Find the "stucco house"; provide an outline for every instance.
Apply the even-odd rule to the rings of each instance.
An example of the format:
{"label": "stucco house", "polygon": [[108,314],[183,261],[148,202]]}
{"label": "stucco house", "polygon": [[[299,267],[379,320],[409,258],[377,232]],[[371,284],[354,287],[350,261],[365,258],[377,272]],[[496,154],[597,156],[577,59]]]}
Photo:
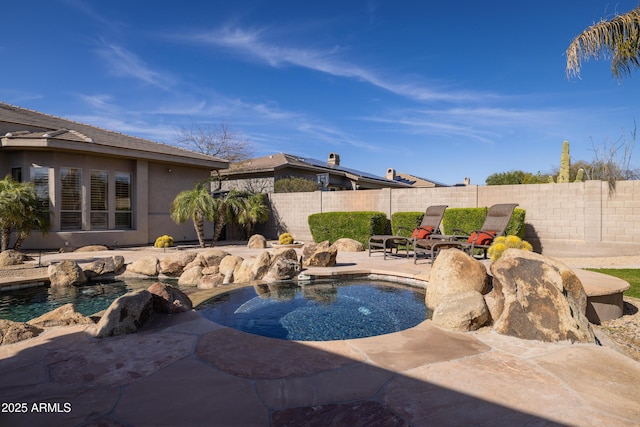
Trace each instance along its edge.
{"label": "stucco house", "polygon": [[266,156],[233,163],[225,170],[220,171],[221,183],[221,190],[241,189],[267,193],[274,192],[274,185],[277,180],[290,177],[299,177],[311,180],[318,184],[318,189],[325,191],[358,190],[389,188],[411,188],[410,184],[378,176],[346,167],[341,165],[339,153],[330,153],[325,161],[283,153]]}
{"label": "stucco house", "polygon": [[33,181],[40,196],[50,207],[51,230],[45,238],[35,231],[25,243],[24,249],[53,249],[98,244],[113,246],[144,245],[154,242],[157,237],[166,234],[171,235],[177,241],[191,241],[197,239],[192,224],[177,225],[170,217],[169,210],[172,201],[180,191],[192,188],[195,183],[209,179],[213,171],[228,168],[228,162],[218,158],[60,118],[0,102],[0,173],[3,177],[9,174],[19,181]]}

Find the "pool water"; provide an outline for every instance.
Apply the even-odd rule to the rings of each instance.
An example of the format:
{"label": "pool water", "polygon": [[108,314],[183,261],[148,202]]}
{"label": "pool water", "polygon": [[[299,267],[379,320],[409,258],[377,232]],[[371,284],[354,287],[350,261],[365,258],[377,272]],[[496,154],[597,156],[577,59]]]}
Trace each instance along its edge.
{"label": "pool water", "polygon": [[[78,311],[83,314],[89,316],[106,309],[117,298],[132,290],[146,289],[158,280],[149,279],[127,279],[126,282],[116,281],[92,284],[76,287],[53,288],[41,286],[0,292],[0,318],[20,322],[25,322],[55,309],[67,303],[74,303]],[[170,282],[171,286],[177,286],[175,282]]]}
{"label": "pool water", "polygon": [[210,320],[249,333],[280,339],[310,341],[323,341],[359,338],[397,332],[414,326],[426,319],[425,292],[421,289],[400,286],[394,283],[366,280],[357,280],[326,282],[314,282],[308,285],[299,286],[293,283],[280,283],[243,288],[214,297],[198,307],[199,314]]}

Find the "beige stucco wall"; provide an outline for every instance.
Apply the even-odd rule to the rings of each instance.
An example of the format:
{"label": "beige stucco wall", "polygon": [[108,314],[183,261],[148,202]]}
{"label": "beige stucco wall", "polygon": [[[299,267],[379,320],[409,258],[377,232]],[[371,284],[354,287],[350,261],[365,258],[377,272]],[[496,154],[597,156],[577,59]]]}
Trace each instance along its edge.
{"label": "beige stucco wall", "polygon": [[567,255],[596,256],[640,254],[640,181],[623,181],[617,183],[615,192],[610,195],[607,183],[599,181],[589,181],[582,183],[497,186],[479,186],[373,190],[346,192],[324,192],[281,194],[269,194],[270,200],[280,219],[280,228],[273,222],[262,230],[272,238],[284,230],[291,232],[297,240],[312,240],[306,217],[311,213],[335,211],[367,210],[384,212],[389,218],[393,212],[406,211],[424,211],[428,205],[446,204],[450,207],[483,207],[498,203],[518,203],[520,208],[526,209],[526,239],[545,254],[559,256]]}
{"label": "beige stucco wall", "polygon": [[[40,152],[30,151],[27,156],[17,153],[7,156],[6,164],[9,168],[19,166],[23,168],[23,180],[29,180],[29,169],[33,164],[50,167],[50,188],[52,228],[48,235],[43,237],[40,233],[34,232],[22,246],[26,249],[42,249],[73,248],[95,244],[114,246],[144,245],[154,242],[157,237],[166,234],[173,236],[176,241],[192,241],[197,239],[192,222],[179,225],[171,220],[169,210],[172,201],[180,191],[193,188],[196,181],[206,181],[210,176],[210,169],[151,162],[144,160],[126,159],[102,156],[95,156],[57,152]],[[114,192],[114,172],[127,172],[132,174],[133,194],[133,230],[90,230],[88,224],[90,173],[92,169],[109,171],[109,193]],[[61,166],[82,168],[83,205],[85,230],[61,231],[58,228],[60,190],[58,185]],[[204,231],[211,236],[210,226]]]}

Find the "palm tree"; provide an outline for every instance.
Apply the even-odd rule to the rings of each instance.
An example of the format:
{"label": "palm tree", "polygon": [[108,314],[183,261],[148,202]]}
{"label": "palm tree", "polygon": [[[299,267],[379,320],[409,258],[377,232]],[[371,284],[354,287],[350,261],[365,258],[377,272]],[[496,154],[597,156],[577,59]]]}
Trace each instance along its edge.
{"label": "palm tree", "polygon": [[197,183],[193,189],[180,192],[173,201],[170,210],[172,219],[177,223],[181,224],[185,222],[190,218],[193,222],[198,239],[200,247],[205,247],[204,234],[204,220],[213,221],[217,211],[214,199],[209,192],[207,183]]}
{"label": "palm tree", "polygon": [[238,216],[244,209],[245,201],[249,193],[244,191],[230,190],[225,196],[215,198],[216,208],[216,218],[214,226],[214,231],[211,243],[212,247],[217,240],[226,224],[235,222]]}
{"label": "palm tree", "polygon": [[249,195],[245,202],[242,210],[236,219],[237,223],[245,230],[246,237],[250,237],[253,233],[255,225],[266,222],[269,217],[269,209],[266,203],[264,194],[260,193],[255,193]]}
{"label": "palm tree", "polygon": [[17,240],[14,246],[15,249],[20,249],[22,243],[30,234],[33,229],[37,229],[45,235],[49,229],[49,214],[48,209],[43,209],[43,205],[37,196],[35,189],[34,184],[30,182],[16,182],[10,176],[6,176],[0,183],[0,250],[3,251],[9,248],[12,230],[16,229],[17,235]]}
{"label": "palm tree", "polygon": [[587,28],[583,32],[573,39],[566,52],[567,60],[566,71],[568,77],[580,75],[581,63],[583,59],[605,57],[610,57],[612,61],[611,67],[612,73],[617,79],[629,74],[632,68],[640,66],[640,7],[622,15],[618,15],[608,21],[603,20]]}

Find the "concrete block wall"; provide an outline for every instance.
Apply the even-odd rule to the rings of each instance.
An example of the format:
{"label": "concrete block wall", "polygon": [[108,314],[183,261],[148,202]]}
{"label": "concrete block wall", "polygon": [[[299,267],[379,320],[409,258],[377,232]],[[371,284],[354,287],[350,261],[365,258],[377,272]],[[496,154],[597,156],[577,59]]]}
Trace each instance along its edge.
{"label": "concrete block wall", "polygon": [[[286,230],[293,233],[297,240],[312,241],[307,218],[312,213],[336,211],[383,211],[389,218],[394,212],[422,211],[431,205],[445,204],[451,207],[484,207],[499,203],[518,203],[519,207],[526,210],[526,229],[525,238],[532,243],[537,250],[552,256],[603,256],[640,254],[640,181],[622,181],[617,183],[615,192],[610,194],[607,182],[587,181],[582,183],[493,186],[478,186],[431,188],[368,190],[358,191],[271,194],[270,199],[281,220],[281,231]],[[273,238],[276,234],[265,230],[266,234]]]}

